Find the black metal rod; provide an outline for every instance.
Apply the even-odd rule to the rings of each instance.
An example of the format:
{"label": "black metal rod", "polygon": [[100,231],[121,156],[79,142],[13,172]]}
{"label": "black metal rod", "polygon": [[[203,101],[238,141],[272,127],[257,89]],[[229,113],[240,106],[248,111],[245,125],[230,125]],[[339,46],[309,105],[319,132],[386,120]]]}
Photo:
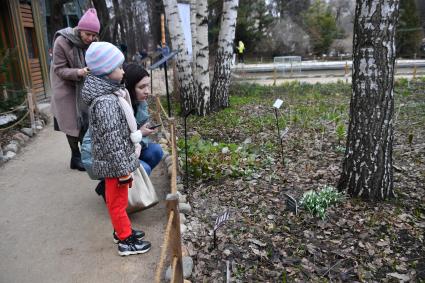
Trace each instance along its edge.
{"label": "black metal rod", "polygon": [[281,151],[282,165],[284,166],[285,164],[284,163],[283,146],[282,139],[280,135],[280,129],[278,121],[278,117],[277,108],[274,108],[275,112],[276,122],[277,126],[278,138],[280,143]]}
{"label": "black metal rod", "polygon": [[189,182],[188,177],[189,179],[188,165],[188,161],[187,144],[187,122],[186,122],[188,115],[185,115],[184,120],[184,129],[185,147],[185,187],[186,193],[189,187]]}
{"label": "black metal rod", "polygon": [[216,230],[214,230],[213,233],[213,249],[217,248],[216,247]]}
{"label": "black metal rod", "polygon": [[[153,91],[153,78],[152,74],[153,70],[151,68],[150,70],[150,92],[152,95]],[[151,66],[153,62],[153,58],[151,57],[150,57],[150,64]]]}
{"label": "black metal rod", "polygon": [[168,80],[167,63],[168,62],[164,62],[165,79],[166,87],[167,102],[168,110],[168,116],[171,117],[171,111],[170,98],[169,93]]}

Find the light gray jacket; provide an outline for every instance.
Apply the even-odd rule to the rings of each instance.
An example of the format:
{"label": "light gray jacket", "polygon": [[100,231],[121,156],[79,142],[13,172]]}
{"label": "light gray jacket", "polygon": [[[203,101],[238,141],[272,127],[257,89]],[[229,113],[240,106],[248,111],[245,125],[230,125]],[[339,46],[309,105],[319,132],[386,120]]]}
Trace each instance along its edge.
{"label": "light gray jacket", "polygon": [[106,79],[90,75],[87,75],[82,92],[83,101],[89,106],[89,116],[92,145],[93,173],[100,178],[110,178],[123,176],[127,175],[136,170],[139,165],[139,161],[135,153],[135,148],[130,138],[130,130],[124,112],[119,103],[118,98],[114,92],[123,87]]}

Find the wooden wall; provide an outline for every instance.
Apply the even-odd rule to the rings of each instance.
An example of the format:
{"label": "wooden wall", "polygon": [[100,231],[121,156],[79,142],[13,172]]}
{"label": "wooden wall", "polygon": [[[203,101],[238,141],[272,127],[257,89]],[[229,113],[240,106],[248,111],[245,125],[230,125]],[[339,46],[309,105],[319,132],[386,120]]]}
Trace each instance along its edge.
{"label": "wooden wall", "polygon": [[[31,4],[21,3],[16,0],[6,0],[8,4],[8,11],[11,19],[9,27],[0,27],[1,28],[11,28],[13,36],[12,48],[16,48],[18,60],[17,65],[20,75],[20,84],[23,89],[29,88],[36,96],[38,100],[46,99],[50,86],[48,73],[46,56],[44,52],[44,38],[42,34],[39,9],[38,4],[38,0],[33,0]],[[0,1],[4,3],[5,0]]]}

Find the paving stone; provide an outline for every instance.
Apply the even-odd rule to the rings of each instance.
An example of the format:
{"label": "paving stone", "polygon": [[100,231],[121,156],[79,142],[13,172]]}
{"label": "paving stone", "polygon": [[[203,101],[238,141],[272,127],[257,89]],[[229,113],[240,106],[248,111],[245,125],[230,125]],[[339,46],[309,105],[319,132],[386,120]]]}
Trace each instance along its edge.
{"label": "paving stone", "polygon": [[34,133],[32,129],[30,128],[23,128],[22,127],[21,132],[30,137],[32,137]]}
{"label": "paving stone", "polygon": [[13,159],[16,155],[16,153],[11,151],[7,151],[5,155],[6,159],[8,160]]}
{"label": "paving stone", "polygon": [[[192,275],[193,265],[193,261],[191,257],[187,256],[186,256],[182,258],[183,272],[183,274],[184,278],[188,278]],[[171,271],[171,267],[170,265],[167,269],[165,279],[168,281],[170,281],[172,272]]]}
{"label": "paving stone", "polygon": [[12,152],[17,153],[19,150],[19,145],[16,143],[12,143],[12,142],[10,143],[4,147],[4,151],[7,152]]}
{"label": "paving stone", "polygon": [[179,211],[182,213],[186,214],[190,213],[192,209],[190,205],[191,204],[183,203],[179,203]]}

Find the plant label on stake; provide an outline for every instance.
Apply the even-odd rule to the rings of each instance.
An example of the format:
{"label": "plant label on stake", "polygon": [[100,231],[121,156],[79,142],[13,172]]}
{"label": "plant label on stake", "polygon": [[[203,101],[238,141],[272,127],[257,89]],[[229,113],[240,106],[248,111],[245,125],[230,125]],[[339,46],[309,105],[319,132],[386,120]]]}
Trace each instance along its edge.
{"label": "plant label on stake", "polygon": [[226,210],[223,214],[219,215],[216,220],[215,223],[213,230],[213,234],[214,246],[213,248],[217,247],[216,246],[216,231],[225,224],[225,223],[229,218],[230,214],[229,210]]}
{"label": "plant label on stake", "polygon": [[278,108],[279,110],[283,103],[283,100],[277,98],[273,105],[274,110],[275,114],[277,128],[278,134],[278,138],[280,143],[281,149],[282,164],[284,167],[285,163],[284,165],[283,147],[282,138],[280,133],[280,129],[278,121],[278,112],[277,114]]}
{"label": "plant label on stake", "polygon": [[273,105],[274,108],[279,109],[280,109],[281,105],[282,107],[283,101],[284,100],[278,99],[277,98]]}
{"label": "plant label on stake", "polygon": [[298,205],[296,199],[288,194],[285,193],[286,198],[287,197],[286,201],[286,205],[288,209],[294,213],[296,216],[298,213]]}
{"label": "plant label on stake", "polygon": [[281,141],[288,132],[289,132],[289,128],[287,126],[281,134],[280,137]]}

